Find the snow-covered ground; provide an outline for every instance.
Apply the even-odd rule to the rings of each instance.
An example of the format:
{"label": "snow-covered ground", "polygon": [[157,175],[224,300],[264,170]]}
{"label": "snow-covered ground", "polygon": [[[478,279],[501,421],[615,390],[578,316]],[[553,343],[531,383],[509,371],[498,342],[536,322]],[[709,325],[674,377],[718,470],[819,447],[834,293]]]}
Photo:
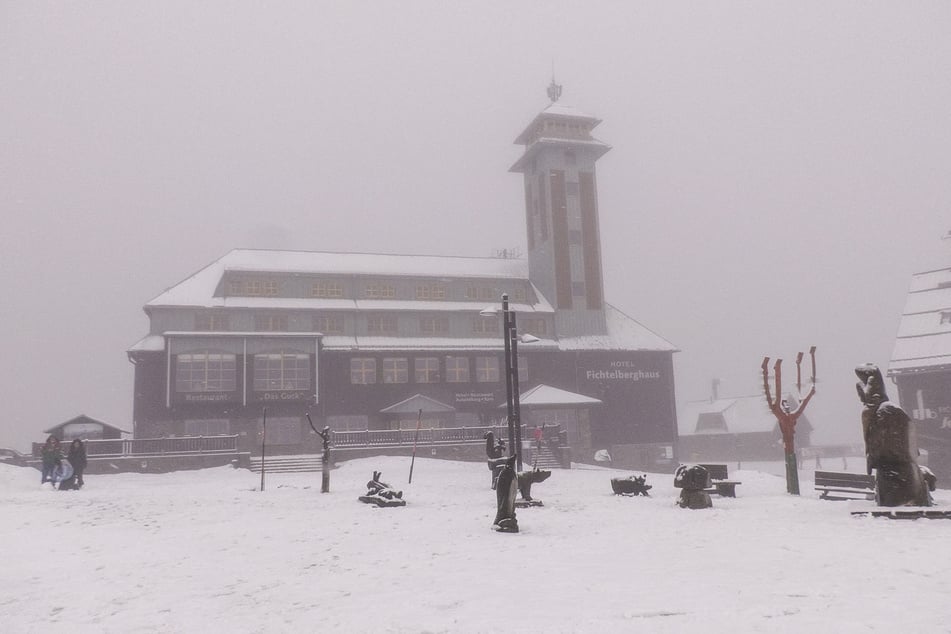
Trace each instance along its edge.
{"label": "snow-covered ground", "polygon": [[[901,521],[852,517],[848,511],[873,508],[873,502],[821,502],[812,490],[811,471],[802,471],[802,497],[788,496],[782,478],[747,469],[730,474],[742,482],[736,499],[714,498],[715,509],[696,511],[677,509],[671,475],[648,475],[652,498],[611,496],[609,477],[631,473],[586,467],[557,472],[533,490],[546,506],[518,511],[520,534],[501,534],[490,530],[496,503],[485,464],[416,459],[413,485],[407,485],[408,458],[384,457],[345,462],[332,473],[332,493],[320,494],[320,474],[268,475],[265,493],[258,491],[259,475],[229,468],[158,475],[90,475],[83,491],[57,492],[40,487],[38,471],[0,464],[0,629],[4,632],[807,632],[951,632],[951,520]],[[382,479],[403,490],[408,506],[382,510],[357,502],[374,469],[382,470]],[[951,490],[937,491],[939,505],[951,509]]]}

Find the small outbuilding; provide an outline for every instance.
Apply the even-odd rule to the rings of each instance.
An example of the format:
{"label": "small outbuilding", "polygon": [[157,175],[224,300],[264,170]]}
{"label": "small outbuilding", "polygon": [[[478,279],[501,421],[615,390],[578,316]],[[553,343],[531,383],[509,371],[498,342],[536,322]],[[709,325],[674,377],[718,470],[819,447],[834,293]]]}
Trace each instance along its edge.
{"label": "small outbuilding", "polygon": [[87,416],[83,414],[45,430],[44,434],[56,436],[61,441],[70,441],[78,438],[84,440],[122,439],[122,434],[130,434],[130,432]]}
{"label": "small outbuilding", "polygon": [[[679,417],[679,457],[682,462],[728,461],[766,461],[782,459],[783,453],[782,437],[777,420],[769,407],[764,395],[713,399],[685,403]],[[798,420],[795,434],[796,448],[810,447],[810,437],[813,427],[804,413]],[[784,397],[793,409],[798,405],[799,399],[788,393]]]}

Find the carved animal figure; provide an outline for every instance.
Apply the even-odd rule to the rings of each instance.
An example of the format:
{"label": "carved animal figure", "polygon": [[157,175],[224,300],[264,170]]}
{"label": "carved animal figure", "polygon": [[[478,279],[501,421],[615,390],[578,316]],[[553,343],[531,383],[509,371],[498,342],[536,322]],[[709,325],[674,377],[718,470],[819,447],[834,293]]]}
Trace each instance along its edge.
{"label": "carved animal figure", "polygon": [[381,472],[374,470],[372,479],[367,484],[368,489],[367,494],[358,498],[361,502],[375,504],[382,507],[405,506],[406,502],[402,499],[403,491],[394,489],[389,485],[380,480]]}
{"label": "carved animal figure", "polygon": [[528,501],[532,501],[531,492],[531,488],[533,484],[542,482],[548,479],[551,475],[551,470],[541,470],[536,467],[529,471],[524,471],[517,474],[518,489],[523,500]]}
{"label": "carved animal figure", "polygon": [[496,488],[497,502],[497,514],[493,524],[498,527],[499,532],[519,532],[515,511],[515,502],[517,491],[517,476],[515,470],[515,463],[516,457],[512,456],[493,459],[501,466]]}
{"label": "carved animal figure", "polygon": [[612,491],[617,495],[637,496],[638,495],[649,496],[648,490],[653,487],[646,484],[646,475],[638,476],[633,475],[627,478],[611,478]]}
{"label": "carved animal figure", "polygon": [[870,475],[874,468],[876,475],[876,500],[880,506],[930,506],[932,502],[929,489],[934,490],[930,479],[935,477],[929,470],[927,476],[916,462],[918,452],[913,425],[909,416],[898,406],[888,400],[881,371],[875,364],[866,364],[854,368],[859,381],[856,385],[858,395],[864,406],[861,419],[866,449],[867,471]]}
{"label": "carved animal figure", "polygon": [[698,509],[709,508],[713,506],[709,493],[704,490],[710,486],[709,471],[700,465],[685,465],[681,464],[675,473],[674,486],[682,489],[677,504],[683,508]]}
{"label": "carved animal figure", "polygon": [[494,433],[488,430],[484,435],[486,443],[487,464],[492,476],[491,486],[494,491],[496,489],[498,476],[503,464],[494,461],[504,456],[506,444],[504,440],[500,439],[496,440]]}

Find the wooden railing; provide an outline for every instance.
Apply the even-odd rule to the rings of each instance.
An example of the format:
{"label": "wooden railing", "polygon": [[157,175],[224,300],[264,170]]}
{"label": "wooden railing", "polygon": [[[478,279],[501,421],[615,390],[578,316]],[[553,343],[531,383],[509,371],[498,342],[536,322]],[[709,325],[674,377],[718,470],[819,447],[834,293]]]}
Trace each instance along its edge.
{"label": "wooden railing", "polygon": [[[417,433],[415,429],[384,430],[334,431],[331,438],[332,446],[338,448],[412,446]],[[485,432],[492,431],[499,438],[507,440],[507,426],[497,426],[444,428],[421,428],[419,432],[418,445],[473,444],[483,443]],[[523,441],[528,440],[524,424],[522,430]]]}
{"label": "wooden railing", "polygon": [[[235,453],[238,449],[238,435],[227,435],[225,436],[206,436],[136,439],[85,440],[87,457],[146,456],[173,454]],[[33,443],[33,457],[41,458],[42,444]],[[64,455],[68,452],[69,443],[62,443],[61,449]]]}

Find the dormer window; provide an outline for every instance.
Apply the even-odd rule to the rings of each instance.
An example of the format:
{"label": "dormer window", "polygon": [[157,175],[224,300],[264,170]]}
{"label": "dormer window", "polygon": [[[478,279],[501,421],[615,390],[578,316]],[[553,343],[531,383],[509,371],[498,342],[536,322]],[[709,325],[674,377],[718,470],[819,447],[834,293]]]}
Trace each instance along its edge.
{"label": "dormer window", "polygon": [[940,314],[940,325],[951,324],[951,311],[942,311]]}

